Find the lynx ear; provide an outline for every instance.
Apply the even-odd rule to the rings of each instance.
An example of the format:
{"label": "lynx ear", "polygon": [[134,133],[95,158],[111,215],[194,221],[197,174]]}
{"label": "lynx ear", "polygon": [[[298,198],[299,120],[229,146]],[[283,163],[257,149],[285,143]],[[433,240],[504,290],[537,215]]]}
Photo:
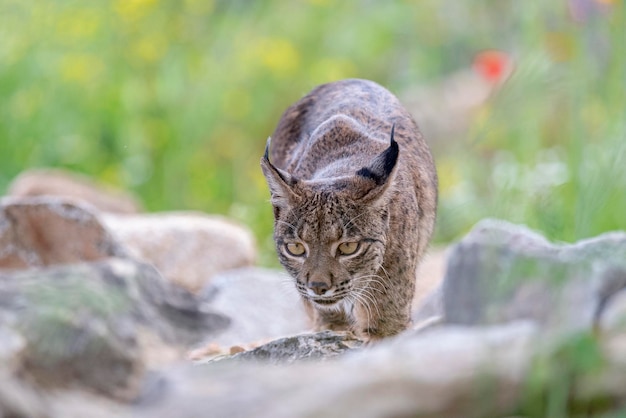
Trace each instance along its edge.
{"label": "lynx ear", "polygon": [[394,140],[395,123],[392,127],[390,138],[390,146],[384,151],[373,159],[371,163],[366,167],[362,168],[356,172],[355,181],[357,187],[355,189],[355,196],[357,200],[366,200],[368,201],[376,199],[382,196],[394,177],[399,153],[399,144]]}
{"label": "lynx ear", "polygon": [[274,207],[284,208],[288,206],[290,202],[298,196],[292,188],[297,184],[298,180],[290,175],[290,174],[274,166],[269,160],[269,150],[271,138],[268,138],[264,155],[261,160],[261,167],[271,192],[271,202]]}

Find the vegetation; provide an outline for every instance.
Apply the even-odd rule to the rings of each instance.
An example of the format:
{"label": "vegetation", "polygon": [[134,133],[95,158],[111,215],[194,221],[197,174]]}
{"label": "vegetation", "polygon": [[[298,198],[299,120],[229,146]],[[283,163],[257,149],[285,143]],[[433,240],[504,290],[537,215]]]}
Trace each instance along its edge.
{"label": "vegetation", "polygon": [[[477,53],[486,49],[500,50],[515,66],[511,77],[487,99],[468,110],[466,127],[444,136],[429,135],[436,153],[441,184],[438,242],[449,242],[464,233],[479,219],[490,215],[530,225],[554,239],[569,241],[624,227],[626,208],[626,103],[625,6],[618,0],[564,0],[537,2],[506,0],[337,1],[333,0],[266,1],[224,0],[117,0],[74,1],[0,0],[0,193],[5,191],[12,178],[24,169],[41,166],[67,167],[138,193],[149,210],[193,209],[233,216],[253,228],[264,250],[266,264],[273,258],[268,192],[258,164],[265,142],[285,108],[317,84],[347,77],[371,78],[405,98],[417,85],[427,89],[443,85],[457,70],[471,69]],[[443,119],[455,124],[455,116],[442,110]]]}

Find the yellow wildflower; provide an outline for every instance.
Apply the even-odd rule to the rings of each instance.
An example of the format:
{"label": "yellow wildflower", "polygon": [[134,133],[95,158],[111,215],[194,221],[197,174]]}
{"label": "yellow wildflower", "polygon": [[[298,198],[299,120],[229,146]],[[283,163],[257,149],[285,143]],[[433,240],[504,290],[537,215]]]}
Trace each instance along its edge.
{"label": "yellow wildflower", "polygon": [[100,58],[94,54],[84,54],[86,53],[76,54],[71,53],[63,56],[60,61],[59,69],[61,77],[66,81],[74,82],[80,84],[86,84],[90,82],[100,74],[104,68],[104,64]]}
{"label": "yellow wildflower", "polygon": [[157,0],[116,0],[114,4],[114,10],[122,19],[128,22],[133,22],[142,18],[151,12],[156,7]]}
{"label": "yellow wildflower", "polygon": [[292,74],[297,70],[300,64],[300,55],[293,44],[288,40],[280,38],[266,38],[261,40],[257,48],[258,53],[264,66],[271,70],[274,74],[281,76]]}

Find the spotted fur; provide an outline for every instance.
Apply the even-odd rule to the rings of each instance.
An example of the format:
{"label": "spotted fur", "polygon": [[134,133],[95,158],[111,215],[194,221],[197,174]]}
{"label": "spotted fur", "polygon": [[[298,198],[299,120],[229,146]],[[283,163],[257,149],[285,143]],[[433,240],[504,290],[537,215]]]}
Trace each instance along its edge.
{"label": "spotted fur", "polygon": [[[416,268],[429,242],[435,222],[437,195],[437,177],[431,154],[414,120],[390,92],[372,81],[351,79],[319,86],[286,110],[268,144],[261,165],[269,185],[275,220],[274,237],[280,262],[294,279],[307,311],[318,329],[350,330],[367,341],[397,334],[409,326]],[[342,253],[340,243],[358,242],[358,250],[352,254]]]}

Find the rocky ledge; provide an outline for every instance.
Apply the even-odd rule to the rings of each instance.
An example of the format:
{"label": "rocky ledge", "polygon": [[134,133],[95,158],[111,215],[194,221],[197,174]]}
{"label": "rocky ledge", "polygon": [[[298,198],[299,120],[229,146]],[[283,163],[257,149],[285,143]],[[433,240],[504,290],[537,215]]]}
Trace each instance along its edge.
{"label": "rocky ledge", "polygon": [[254,245],[248,230],[230,221],[201,214],[142,214],[134,198],[105,190],[64,172],[48,194],[43,186],[33,187],[38,173],[22,176],[12,192],[0,202],[0,416],[27,417],[349,417],[615,416],[626,407],[626,232],[615,232],[569,245],[556,245],[525,227],[486,219],[447,252],[446,273],[439,286],[422,286],[428,275],[418,276],[418,297],[414,312],[415,329],[367,347],[350,335],[327,332],[311,333],[293,287],[283,272],[254,267]]}

